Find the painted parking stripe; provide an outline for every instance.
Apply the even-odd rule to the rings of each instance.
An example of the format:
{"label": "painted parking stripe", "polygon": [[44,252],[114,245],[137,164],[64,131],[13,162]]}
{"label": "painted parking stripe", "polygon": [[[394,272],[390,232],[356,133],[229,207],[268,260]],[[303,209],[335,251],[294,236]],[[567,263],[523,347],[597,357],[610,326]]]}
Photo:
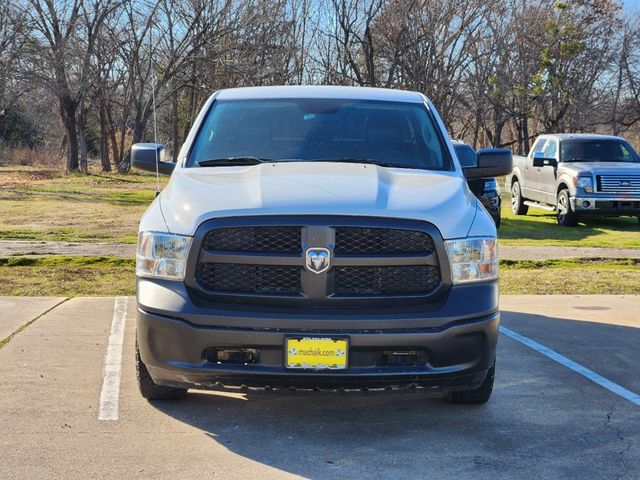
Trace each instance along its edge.
{"label": "painted parking stripe", "polygon": [[103,382],[100,399],[100,403],[98,420],[113,421],[118,420],[118,416],[123,344],[124,338],[124,330],[127,312],[127,297],[115,297],[114,310],[112,322],[104,364],[103,377]]}
{"label": "painted parking stripe", "polygon": [[640,406],[640,395],[637,394],[611,381],[589,369],[533,340],[517,333],[503,326],[500,326],[500,332],[509,337],[537,351],[543,355],[561,364],[597,384],[635,404]]}

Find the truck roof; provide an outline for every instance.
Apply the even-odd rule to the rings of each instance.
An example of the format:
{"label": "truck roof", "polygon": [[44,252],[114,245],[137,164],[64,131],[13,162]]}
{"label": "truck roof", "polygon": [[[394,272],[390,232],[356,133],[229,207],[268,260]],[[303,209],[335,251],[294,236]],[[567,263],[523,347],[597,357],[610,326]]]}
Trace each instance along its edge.
{"label": "truck roof", "polygon": [[565,133],[558,134],[544,134],[539,136],[539,138],[552,138],[560,141],[571,140],[583,140],[587,141],[594,140],[624,140],[620,137],[611,135],[591,134],[587,134],[577,133],[573,134]]}
{"label": "truck roof", "polygon": [[425,97],[418,92],[390,89],[366,87],[322,86],[268,86],[266,87],[249,87],[225,89],[217,92],[216,99],[223,100],[268,99],[302,98],[317,99],[338,99],[373,100],[415,103],[424,103]]}

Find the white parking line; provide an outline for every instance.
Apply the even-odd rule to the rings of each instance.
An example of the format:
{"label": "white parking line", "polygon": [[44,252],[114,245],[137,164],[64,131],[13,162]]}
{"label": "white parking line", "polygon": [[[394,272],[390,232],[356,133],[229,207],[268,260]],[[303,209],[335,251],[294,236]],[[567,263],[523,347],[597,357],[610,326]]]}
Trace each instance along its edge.
{"label": "white parking line", "polygon": [[104,365],[103,378],[98,419],[108,421],[113,421],[118,420],[119,399],[122,361],[122,353],[124,337],[124,329],[127,312],[127,297],[115,297],[114,310],[111,328]]}
{"label": "white parking line", "polygon": [[628,400],[636,405],[640,406],[640,395],[637,394],[611,381],[589,369],[537,342],[515,332],[503,326],[500,326],[500,332],[513,339],[537,351],[547,357],[559,363],[619,396]]}

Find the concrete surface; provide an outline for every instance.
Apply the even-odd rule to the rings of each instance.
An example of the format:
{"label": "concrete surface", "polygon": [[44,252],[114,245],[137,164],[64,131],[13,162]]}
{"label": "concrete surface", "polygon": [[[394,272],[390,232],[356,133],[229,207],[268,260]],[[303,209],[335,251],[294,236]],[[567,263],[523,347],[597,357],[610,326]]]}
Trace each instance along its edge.
{"label": "concrete surface", "polygon": [[[0,257],[6,257],[14,255],[33,256],[58,255],[73,256],[111,256],[128,258],[135,256],[136,245],[126,244],[67,242],[26,241],[20,240],[0,240]],[[508,246],[500,245],[500,255],[501,259],[524,260],[540,260],[560,258],[640,258],[640,249],[622,248],[584,247],[536,246]]]}
{"label": "concrete surface", "polygon": [[[500,337],[495,394],[485,406],[453,406],[415,392],[354,393],[260,392],[191,392],[186,401],[146,403],[137,392],[133,362],[135,305],[131,298],[125,336],[119,421],[105,423],[97,420],[104,357],[113,313],[114,298],[76,298],[65,302],[30,325],[0,351],[0,479],[90,478],[95,479],[179,478],[270,479],[295,478],[325,479],[378,478],[383,479],[448,478],[467,479],[640,478],[640,408],[506,336]],[[640,393],[640,297],[557,296],[549,297],[503,297],[503,325],[562,353],[628,388]],[[0,319],[6,315],[7,306],[0,308]]]}
{"label": "concrete surface", "polygon": [[0,257],[5,257],[17,255],[24,256],[42,256],[53,255],[76,256],[105,256],[122,257],[126,258],[135,256],[136,248],[136,244],[109,243],[45,241],[4,240],[0,240]]}
{"label": "concrete surface", "polygon": [[640,258],[640,249],[626,248],[589,247],[549,246],[514,246],[500,245],[500,258],[514,260],[543,260],[563,258],[632,258],[636,259]]}
{"label": "concrete surface", "polygon": [[0,297],[0,342],[23,325],[64,300],[64,297]]}

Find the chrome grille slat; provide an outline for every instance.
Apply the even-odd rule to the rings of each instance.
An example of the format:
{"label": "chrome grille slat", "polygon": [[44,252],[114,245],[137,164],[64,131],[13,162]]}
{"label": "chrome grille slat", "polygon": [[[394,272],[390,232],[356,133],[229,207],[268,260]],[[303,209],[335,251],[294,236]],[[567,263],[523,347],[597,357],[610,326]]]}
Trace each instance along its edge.
{"label": "chrome grille slat", "polygon": [[601,174],[597,174],[596,179],[597,190],[599,193],[622,194],[640,194],[640,175],[623,175]]}

